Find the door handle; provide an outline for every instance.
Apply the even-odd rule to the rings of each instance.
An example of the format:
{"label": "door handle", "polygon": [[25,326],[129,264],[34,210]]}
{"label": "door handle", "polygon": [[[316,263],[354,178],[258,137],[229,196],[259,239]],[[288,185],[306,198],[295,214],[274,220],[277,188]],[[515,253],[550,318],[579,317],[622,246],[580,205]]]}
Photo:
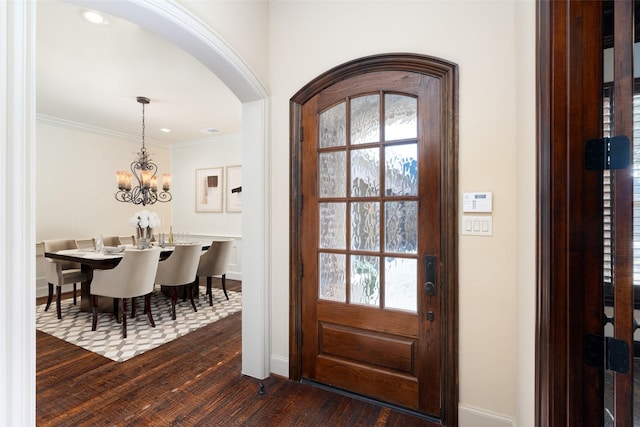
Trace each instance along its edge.
{"label": "door handle", "polygon": [[424,259],[425,269],[425,279],[426,281],[424,285],[425,291],[427,295],[432,296],[436,295],[437,291],[436,283],[436,257],[427,255]]}

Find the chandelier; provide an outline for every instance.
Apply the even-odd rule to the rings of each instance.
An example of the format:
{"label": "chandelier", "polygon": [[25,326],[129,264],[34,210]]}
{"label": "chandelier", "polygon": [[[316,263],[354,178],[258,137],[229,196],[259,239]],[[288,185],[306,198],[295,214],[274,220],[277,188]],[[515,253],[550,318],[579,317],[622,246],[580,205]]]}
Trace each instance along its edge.
{"label": "chandelier", "polygon": [[[145,97],[137,97],[137,101],[142,105],[142,146],[140,150],[137,154],[137,159],[130,164],[131,173],[124,171],[116,171],[118,186],[118,190],[115,194],[116,200],[145,206],[153,204],[157,202],[167,202],[171,200],[172,196],[170,192],[171,174],[162,174],[162,191],[158,193],[158,180],[157,173],[158,167],[152,160],[146,150],[145,143],[145,125],[144,116],[145,104],[150,104],[150,99]],[[132,188],[132,180],[136,185]]]}

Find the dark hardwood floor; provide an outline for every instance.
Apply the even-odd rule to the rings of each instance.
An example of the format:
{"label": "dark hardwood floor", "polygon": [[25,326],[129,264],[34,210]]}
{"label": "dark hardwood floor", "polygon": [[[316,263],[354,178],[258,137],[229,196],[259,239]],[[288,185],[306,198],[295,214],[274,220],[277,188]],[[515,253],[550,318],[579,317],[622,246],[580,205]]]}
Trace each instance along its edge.
{"label": "dark hardwood floor", "polygon": [[[237,312],[219,321],[122,363],[118,363],[42,332],[36,331],[37,358],[36,375],[37,398],[36,421],[38,426],[322,426],[432,426],[436,425],[404,413],[277,376],[272,376],[263,380],[264,394],[258,394],[260,381],[241,374],[241,313]],[[241,282],[227,281],[228,290],[240,290]]]}

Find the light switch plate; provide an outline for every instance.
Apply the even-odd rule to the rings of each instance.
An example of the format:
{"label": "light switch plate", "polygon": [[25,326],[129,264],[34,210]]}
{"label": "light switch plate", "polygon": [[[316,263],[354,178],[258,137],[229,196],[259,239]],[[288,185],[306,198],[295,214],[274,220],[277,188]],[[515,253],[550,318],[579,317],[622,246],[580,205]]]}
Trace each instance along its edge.
{"label": "light switch plate", "polygon": [[462,222],[461,229],[463,235],[490,236],[492,236],[492,216],[480,216],[464,215],[462,218]]}

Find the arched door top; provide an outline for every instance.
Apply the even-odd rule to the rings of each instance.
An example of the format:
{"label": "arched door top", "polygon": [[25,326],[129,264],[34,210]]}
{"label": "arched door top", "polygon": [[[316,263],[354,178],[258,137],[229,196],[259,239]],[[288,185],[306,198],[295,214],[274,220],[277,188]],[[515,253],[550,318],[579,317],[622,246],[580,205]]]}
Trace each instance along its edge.
{"label": "arched door top", "polygon": [[[309,99],[337,81],[346,79],[360,74],[381,71],[408,71],[420,73],[435,77],[443,78],[450,76],[451,78],[447,79],[451,90],[457,87],[457,64],[438,58],[426,55],[410,53],[387,53],[368,56],[349,61],[333,68],[320,75],[303,87],[291,98],[292,102],[303,104]],[[455,103],[458,97],[454,96]]]}

